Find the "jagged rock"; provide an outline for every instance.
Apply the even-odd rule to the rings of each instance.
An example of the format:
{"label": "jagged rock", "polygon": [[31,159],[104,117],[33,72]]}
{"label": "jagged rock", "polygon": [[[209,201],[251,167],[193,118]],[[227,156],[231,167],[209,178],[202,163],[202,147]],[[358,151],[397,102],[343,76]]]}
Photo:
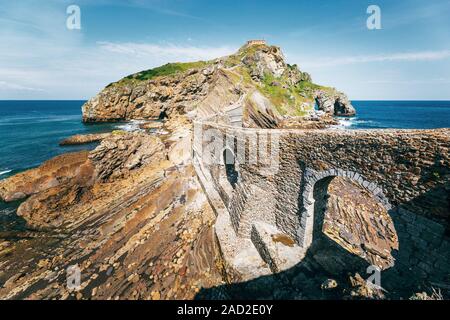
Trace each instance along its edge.
{"label": "jagged rock", "polygon": [[138,132],[116,135],[104,140],[97,148],[90,152],[89,157],[95,167],[95,174],[96,180],[106,181],[110,181],[123,176],[127,175],[129,171],[146,165],[153,161],[161,160],[165,155],[164,151],[164,146],[159,138]]}
{"label": "jagged rock", "polygon": [[[34,194],[19,206],[17,214],[25,219],[28,225],[38,229],[58,227],[69,221],[76,219],[74,207],[85,205],[96,196],[95,192],[98,185],[105,182],[111,182],[117,179],[127,177],[133,171],[155,162],[161,161],[166,158],[163,144],[157,137],[139,132],[128,133],[124,132],[120,134],[113,134],[108,138],[104,139],[99,146],[88,154],[87,151],[56,157],[34,171],[26,172],[21,176],[15,176],[5,183],[6,187],[10,187],[10,183],[20,177],[24,180],[32,180],[26,185],[17,185],[18,189],[9,190],[12,197],[19,192],[25,195]],[[45,183],[39,184],[35,181],[46,181],[52,179],[58,182],[53,184]],[[6,193],[6,199],[11,197]],[[29,184],[35,188],[30,189]]]}
{"label": "jagged rock", "polygon": [[[65,221],[69,219],[72,212],[71,208],[76,205],[88,203],[92,197],[89,188],[93,183],[93,178],[94,168],[91,162],[87,159],[83,164],[79,165],[76,169],[76,174],[62,183],[44,190],[31,196],[18,207],[17,211],[17,215],[23,217],[27,222],[28,226],[39,229],[48,228],[62,225]],[[67,214],[62,214],[63,211]]]}
{"label": "jagged rock", "polygon": [[311,82],[312,82],[312,79],[309,73],[305,72],[301,72],[298,68],[297,65],[288,65],[288,67],[285,72],[286,74],[286,78],[288,79],[288,83],[291,85],[296,85],[302,81]]}
{"label": "jagged rock", "polygon": [[346,95],[340,92],[334,90],[328,91],[320,90],[316,92],[316,102],[318,106],[318,109],[323,111],[328,114],[338,116],[353,116],[357,113],[354,108],[351,104]]}
{"label": "jagged rock", "polygon": [[440,290],[437,290],[433,289],[432,294],[428,294],[427,292],[421,292],[415,293],[408,299],[411,300],[444,300],[444,299]]}
{"label": "jagged rock", "polygon": [[250,74],[254,79],[261,80],[264,78],[267,73],[272,75],[276,78],[281,77],[285,71],[287,67],[284,57],[279,47],[271,46],[260,46],[261,50],[256,50],[246,55],[242,61],[244,64],[250,68]]}
{"label": "jagged rock", "polygon": [[251,95],[250,94],[245,102],[247,113],[246,117],[244,118],[246,123],[249,127],[272,128],[277,128],[281,120],[281,117],[274,107],[270,100],[265,97],[258,91],[254,91]]}
{"label": "jagged rock", "polygon": [[381,288],[378,288],[364,280],[357,272],[354,276],[350,276],[350,283],[353,288],[350,292],[350,297],[358,299],[384,299],[384,294]]}
{"label": "jagged rock", "polygon": [[[311,77],[308,73],[300,71],[297,66],[287,64],[279,47],[262,44],[241,47],[237,53],[226,57],[204,62],[170,64],[157,68],[132,75],[111,84],[83,105],[83,121],[88,122],[116,121],[134,119],[153,119],[172,118],[186,113],[190,119],[197,118],[207,119],[235,126],[273,128],[281,126],[280,116],[300,121],[313,111],[314,99],[321,101],[322,97],[315,94],[314,89],[318,87],[322,90],[334,91],[330,88],[318,86],[312,83]],[[324,102],[320,104],[322,109],[333,115],[352,115],[354,111],[345,95],[335,92],[331,98],[323,98]],[[270,102],[263,108],[251,102],[256,91]]]}
{"label": "jagged rock", "polygon": [[[391,253],[394,250],[398,250],[399,246],[399,242],[392,219],[384,208],[365,190],[350,180],[345,178],[337,177],[329,185],[326,209],[326,216],[324,220],[324,233],[339,244],[348,251],[366,260],[382,269],[386,269],[394,265],[395,260]],[[368,242],[366,239],[372,239]]]}

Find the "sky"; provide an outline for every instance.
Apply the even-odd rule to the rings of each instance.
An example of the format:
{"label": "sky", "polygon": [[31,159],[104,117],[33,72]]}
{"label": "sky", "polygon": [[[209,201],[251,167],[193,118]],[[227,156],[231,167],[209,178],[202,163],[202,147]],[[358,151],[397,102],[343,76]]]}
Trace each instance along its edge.
{"label": "sky", "polygon": [[[18,1],[0,0],[0,99],[89,99],[108,84],[130,74],[167,63],[210,59],[233,53],[249,39],[264,39],[270,44],[280,46],[288,62],[311,74],[315,83],[334,87],[346,93],[353,100],[450,100],[450,0],[316,0],[275,1],[263,0],[82,0],[22,0]],[[71,16],[67,12],[68,5],[77,5],[80,9],[81,29],[68,29],[66,21]],[[381,29],[368,29],[366,21],[371,15],[366,9],[372,4],[380,7]]]}

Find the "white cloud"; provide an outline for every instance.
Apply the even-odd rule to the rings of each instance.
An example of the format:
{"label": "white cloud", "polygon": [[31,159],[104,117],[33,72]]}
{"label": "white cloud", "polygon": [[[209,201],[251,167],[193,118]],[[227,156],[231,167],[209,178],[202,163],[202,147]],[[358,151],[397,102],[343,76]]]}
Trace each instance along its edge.
{"label": "white cloud", "polygon": [[403,53],[383,54],[377,55],[355,56],[331,58],[326,58],[315,60],[310,60],[303,65],[311,68],[328,67],[343,65],[363,63],[384,62],[405,62],[428,61],[432,61],[445,59],[450,58],[450,50],[443,50],[439,51],[429,51],[415,52]]}
{"label": "white cloud", "polygon": [[28,91],[39,92],[44,91],[43,89],[39,88],[37,88],[29,87],[13,83],[9,83],[5,81],[0,81],[0,90],[9,90]]}
{"label": "white cloud", "polygon": [[86,30],[68,30],[65,26],[66,15],[65,8],[70,1],[36,2],[29,0],[20,3],[15,1],[7,2],[0,9],[0,58],[0,99],[72,99],[89,98],[94,95],[106,85],[129,74],[161,65],[168,62],[204,60],[213,58],[233,52],[233,48],[227,47],[195,46],[188,42],[174,44],[151,42],[143,43],[102,41],[95,43],[87,43],[85,36]]}
{"label": "white cloud", "polygon": [[[155,67],[170,62],[182,62],[206,60],[229,54],[235,50],[228,47],[188,46],[170,44],[166,45],[147,43],[122,43],[100,42],[91,46],[85,46],[77,42],[70,44],[46,43],[30,38],[27,43],[33,45],[32,57],[26,57],[14,58],[13,51],[21,51],[20,47],[8,49],[8,56],[8,64],[4,65],[0,62],[0,73],[2,77],[0,84],[2,93],[0,99],[20,99],[23,95],[17,94],[18,89],[30,91],[29,96],[44,99],[71,99],[88,98],[94,95],[106,85],[130,74]],[[6,52],[0,52],[0,61],[6,57]],[[42,90],[35,90],[33,95],[32,88],[39,88]],[[9,87],[11,95],[6,95]]]}
{"label": "white cloud", "polygon": [[105,42],[98,42],[98,45],[103,49],[111,52],[133,56],[141,58],[145,56],[169,59],[196,60],[205,60],[219,57],[233,53],[236,49],[225,46],[217,47],[183,46],[174,44],[158,45],[160,44],[138,43],[134,43],[130,42],[126,43],[116,43],[103,41]]}

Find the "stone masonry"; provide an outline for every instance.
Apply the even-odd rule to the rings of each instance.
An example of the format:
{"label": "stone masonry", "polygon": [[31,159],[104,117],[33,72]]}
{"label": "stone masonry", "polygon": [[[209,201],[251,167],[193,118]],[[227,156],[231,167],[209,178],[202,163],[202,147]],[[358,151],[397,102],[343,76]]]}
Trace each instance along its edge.
{"label": "stone masonry", "polygon": [[[321,181],[338,177],[349,179],[365,190],[384,207],[392,219],[399,242],[398,250],[390,253],[395,257],[395,266],[385,271],[387,277],[397,272],[400,267],[411,271],[416,276],[433,281],[448,281],[450,266],[449,212],[450,172],[450,129],[428,130],[284,130],[246,129],[205,122],[196,122],[194,131],[193,162],[207,195],[217,214],[216,232],[229,273],[242,280],[246,280],[288,269],[301,261],[313,241],[314,207],[314,188]],[[236,183],[230,184],[223,156],[224,150],[232,151],[235,155],[233,164],[229,164],[235,172]],[[222,134],[224,138],[214,142],[221,147],[211,148],[213,137]],[[268,148],[261,153],[261,144]],[[208,131],[213,130],[213,134],[205,135]]]}

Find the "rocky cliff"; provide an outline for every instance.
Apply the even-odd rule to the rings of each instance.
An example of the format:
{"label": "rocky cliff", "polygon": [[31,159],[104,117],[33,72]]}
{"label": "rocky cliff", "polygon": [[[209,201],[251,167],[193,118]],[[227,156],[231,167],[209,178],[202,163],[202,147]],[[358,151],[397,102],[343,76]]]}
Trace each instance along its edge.
{"label": "rocky cliff", "polygon": [[[222,284],[221,263],[212,228],[214,215],[198,182],[190,161],[190,132],[182,119],[177,119],[175,128],[165,123],[165,129],[171,132],[165,135],[151,134],[147,132],[111,132],[94,150],[66,154],[47,161],[40,166],[0,181],[0,201],[22,200],[16,213],[25,220],[28,228],[19,232],[0,232],[0,299],[193,299],[200,289]],[[80,288],[72,289],[67,286],[67,269],[74,266],[79,268],[82,276]],[[86,139],[78,135],[73,141],[82,143]]]}
{"label": "rocky cliff", "polygon": [[339,92],[332,88],[324,87],[313,83],[310,75],[299,70],[297,66],[287,64],[280,48],[263,44],[244,45],[234,54],[213,60],[188,63],[173,63],[130,75],[109,85],[83,106],[83,121],[88,122],[117,121],[136,119],[156,119],[169,118],[175,115],[186,115],[190,118],[209,118],[235,126],[272,128],[283,127],[286,122],[292,123],[292,119],[299,123],[315,116],[314,104],[327,115],[354,115],[355,111],[345,94]]}
{"label": "rocky cliff", "polygon": [[[224,250],[218,247],[213,227],[217,213],[207,199],[194,168],[191,143],[193,119],[207,119],[215,122],[253,128],[320,128],[333,123],[332,116],[349,116],[355,113],[347,97],[335,89],[314,84],[309,74],[286,62],[279,48],[258,43],[243,46],[236,54],[206,62],[169,64],[129,76],[108,86],[83,106],[83,121],[94,122],[168,118],[168,121],[142,123],[140,132],[115,132],[84,136],[77,135],[64,140],[61,144],[77,144],[101,141],[95,149],[55,157],[38,167],[0,181],[0,201],[21,201],[17,211],[29,228],[13,236],[0,232],[0,299],[158,299],[227,298],[310,298],[375,297],[363,278],[356,273],[347,285],[347,273],[337,280],[327,279],[339,269],[353,268],[362,256],[382,267],[392,265],[394,258],[389,252],[399,248],[399,237],[393,232],[392,223],[383,207],[364,190],[344,178],[335,177],[327,189],[316,189],[317,208],[323,211],[323,233],[302,264],[278,277],[260,277],[257,282],[235,285],[222,258]],[[393,185],[402,182],[403,187],[395,192],[409,198],[413,189],[403,186],[410,181],[412,186],[423,180],[430,186],[447,177],[445,169],[446,132],[437,133],[439,137],[399,138],[395,156],[382,153],[399,133],[392,132],[380,137],[379,149],[377,140],[367,132],[362,135],[330,131],[299,130],[298,136],[292,135],[282,146],[281,171],[274,179],[256,176],[265,182],[255,198],[241,178],[255,171],[240,167],[241,180],[231,202],[236,201],[235,212],[242,211],[252,222],[255,213],[277,213],[283,227],[291,225],[282,212],[298,217],[303,165],[307,164],[320,171],[333,166],[368,168],[364,173],[378,179],[377,169],[388,175],[395,173]],[[432,221],[427,224],[418,217],[415,223],[407,212],[402,227],[408,234],[407,245],[415,249],[401,251],[398,261],[410,259],[410,252],[419,252],[421,269],[429,266],[422,261],[435,263],[424,253],[422,236],[440,244],[435,234],[441,227]],[[437,153],[440,157],[421,158],[412,171],[409,167],[413,162],[393,161],[407,151],[415,154],[419,149]],[[66,269],[74,266],[80,267],[82,282],[78,289],[67,288]],[[421,200],[424,206],[438,208],[437,202],[446,202],[447,187],[437,190],[435,202],[429,202],[429,197]],[[290,246],[293,239],[279,234],[275,242]],[[237,261],[252,261],[252,256],[244,250]],[[442,243],[439,254],[432,252],[433,259],[449,251]],[[224,178],[228,171],[220,169],[216,173]],[[244,210],[243,202],[248,202],[250,210]],[[449,268],[439,262],[435,268]],[[314,111],[315,103],[321,112]],[[239,242],[240,251],[245,243]],[[241,130],[254,132],[267,130]]]}

